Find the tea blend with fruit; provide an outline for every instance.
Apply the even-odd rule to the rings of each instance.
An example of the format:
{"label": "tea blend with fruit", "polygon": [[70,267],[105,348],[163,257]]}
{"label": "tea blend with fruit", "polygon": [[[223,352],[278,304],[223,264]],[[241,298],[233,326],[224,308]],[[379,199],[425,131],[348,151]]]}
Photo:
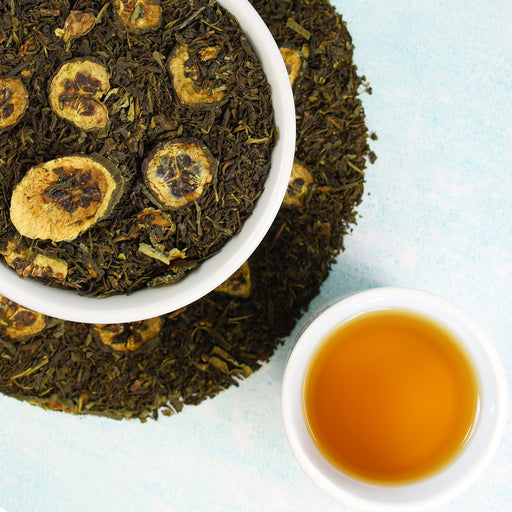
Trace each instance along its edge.
{"label": "tea blend with fruit", "polygon": [[[267,361],[291,330],[316,294],[343,247],[343,238],[355,225],[357,207],[362,197],[366,164],[374,160],[360,95],[369,89],[353,62],[351,37],[341,17],[326,0],[253,0],[253,4],[269,26],[280,47],[292,79],[297,113],[297,133],[296,160],[286,197],[271,230],[253,256],[228,280],[207,296],[179,311],[145,321],[125,324],[91,325],[60,321],[25,309],[6,299],[0,300],[0,392],[46,408],[77,414],[92,414],[117,418],[154,418],[179,412],[184,405],[197,404],[240,382]],[[151,203],[140,214],[139,223],[166,231],[169,214]],[[150,175],[157,173],[158,162],[179,152],[180,148],[162,142],[143,170]],[[107,182],[110,169],[93,160],[88,172],[103,174]],[[85,152],[82,144],[75,153]],[[209,157],[206,151],[202,162],[207,162]],[[54,256],[45,253],[38,258]]]}
{"label": "tea blend with fruit", "polygon": [[270,154],[276,139],[270,88],[258,60],[235,19],[212,0],[197,0],[33,1],[1,1],[0,7],[0,260],[22,276],[41,280],[47,284],[76,290],[81,294],[101,297],[174,282],[217,251],[242,228],[263,189],[270,167]]}

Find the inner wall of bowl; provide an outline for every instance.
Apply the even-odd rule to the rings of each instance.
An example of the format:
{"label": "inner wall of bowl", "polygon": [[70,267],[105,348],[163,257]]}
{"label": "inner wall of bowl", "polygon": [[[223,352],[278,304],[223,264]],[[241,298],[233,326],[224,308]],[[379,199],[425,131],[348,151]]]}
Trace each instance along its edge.
{"label": "inner wall of bowl", "polygon": [[[334,498],[352,507],[373,510],[395,510],[398,506],[413,510],[434,506],[458,494],[478,476],[494,453],[502,436],[505,425],[506,391],[506,382],[503,370],[494,349],[484,333],[466,313],[444,299],[427,293],[414,290],[382,288],[362,293],[344,300],[325,311],[303,331],[290,357],[283,383],[283,419],[290,444],[297,459],[305,471],[315,483]],[[311,438],[303,411],[302,385],[310,357],[327,334],[344,321],[364,312],[391,308],[404,309],[429,316],[449,329],[464,343],[475,364],[480,386],[480,410],[471,439],[462,454],[450,465],[432,477],[409,485],[386,486],[371,485],[345,475],[326,461]]]}
{"label": "inner wall of bowl", "polygon": [[1,264],[0,269],[1,294],[26,307],[57,318],[86,323],[118,323],[138,321],[171,312],[187,305],[204,296],[228,278],[249,258],[266,234],[279,210],[289,182],[295,149],[295,108],[287,71],[277,46],[265,24],[247,0],[219,0],[219,4],[233,14],[246,34],[256,54],[262,63],[264,71],[271,86],[275,121],[279,134],[279,139],[272,153],[271,168],[264,190],[257,202],[252,215],[246,220],[239,234],[227,242],[221,252],[211,257],[178,283],[165,287],[139,290],[130,295],[118,295],[102,299],[79,296],[76,292],[51,287],[29,279],[21,279],[14,271]]}

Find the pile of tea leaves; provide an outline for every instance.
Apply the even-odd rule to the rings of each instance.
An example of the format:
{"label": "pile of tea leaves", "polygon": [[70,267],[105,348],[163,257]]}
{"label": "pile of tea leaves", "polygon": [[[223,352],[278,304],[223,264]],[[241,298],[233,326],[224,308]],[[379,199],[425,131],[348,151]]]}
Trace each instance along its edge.
{"label": "pile of tea leaves", "polygon": [[298,134],[294,171],[284,203],[269,233],[252,257],[233,277],[212,293],[182,310],[143,322],[98,326],[55,320],[24,310],[4,299],[0,306],[0,392],[49,409],[78,414],[93,414],[117,418],[157,418],[159,413],[169,415],[181,411],[184,405],[197,404],[248,377],[270,358],[314,298],[343,247],[343,239],[356,222],[356,208],[362,197],[366,164],[375,158],[369,147],[369,135],[360,96],[368,87],[354,65],[351,37],[341,17],[326,0],[252,0],[254,5],[269,26],[286,59],[291,76],[296,76],[294,84]]}
{"label": "pile of tea leaves", "polygon": [[[105,2],[82,0],[14,0],[0,2],[0,248],[1,260],[24,277],[40,280],[49,285],[77,290],[79,294],[101,297],[174,282],[217,251],[240,230],[262,192],[270,167],[270,155],[276,139],[270,88],[260,64],[237,21],[213,0],[116,0]],[[103,191],[100,173],[110,181],[110,190]]]}

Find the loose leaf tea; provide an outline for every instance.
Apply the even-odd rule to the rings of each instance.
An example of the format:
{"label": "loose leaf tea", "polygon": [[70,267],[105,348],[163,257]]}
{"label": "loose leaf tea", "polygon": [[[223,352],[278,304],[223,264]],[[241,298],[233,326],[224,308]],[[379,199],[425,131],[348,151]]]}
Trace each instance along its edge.
{"label": "loose leaf tea", "polygon": [[[213,0],[119,0],[103,2],[81,0],[23,1],[0,2],[0,231],[0,260],[24,276],[91,296],[121,295],[145,287],[174,282],[212,255],[239,232],[263,190],[276,137],[270,87],[260,64],[238,22]],[[149,208],[156,210],[156,216],[170,218],[175,228],[158,237],[139,217]],[[54,272],[25,272],[44,256],[64,261],[67,271],[57,280]],[[98,179],[98,162],[112,179],[111,187],[105,191]],[[13,253],[24,253],[21,267]],[[37,183],[35,196],[27,193]]]}
{"label": "loose leaf tea", "polygon": [[[46,408],[78,414],[94,414],[120,419],[157,417],[159,413],[168,415],[181,411],[184,405],[197,404],[238,383],[267,361],[318,292],[343,246],[343,238],[355,223],[357,206],[362,198],[365,164],[375,158],[368,145],[369,136],[359,95],[368,88],[353,63],[351,38],[341,17],[326,0],[253,0],[254,5],[269,26],[280,47],[295,48],[301,55],[303,66],[294,83],[297,118],[296,172],[291,180],[288,195],[270,231],[255,253],[242,268],[215,291],[183,309],[147,322],[93,326],[47,318],[40,324],[36,315],[17,311],[11,302],[0,312],[0,392]],[[138,214],[137,223],[147,235],[144,240],[162,240],[180,228],[167,213],[151,204]],[[35,329],[29,336],[18,337],[8,330],[12,325]],[[173,265],[184,265],[188,261],[177,253],[164,255]],[[86,269],[94,275],[102,272],[91,259]],[[155,246],[145,242],[149,252]]]}

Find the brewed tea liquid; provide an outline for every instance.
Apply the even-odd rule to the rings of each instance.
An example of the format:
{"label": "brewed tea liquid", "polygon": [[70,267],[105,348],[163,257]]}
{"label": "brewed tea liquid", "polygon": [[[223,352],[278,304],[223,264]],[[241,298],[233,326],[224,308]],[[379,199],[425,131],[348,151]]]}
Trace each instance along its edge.
{"label": "brewed tea liquid", "polygon": [[359,479],[391,484],[420,479],[440,469],[452,460],[462,448],[470,435],[477,414],[478,398],[478,382],[472,363],[455,338],[442,327],[421,316],[398,310],[380,310],[357,316],[339,328],[324,341],[315,354],[307,371],[304,387],[304,412],[317,447],[333,465]]}

